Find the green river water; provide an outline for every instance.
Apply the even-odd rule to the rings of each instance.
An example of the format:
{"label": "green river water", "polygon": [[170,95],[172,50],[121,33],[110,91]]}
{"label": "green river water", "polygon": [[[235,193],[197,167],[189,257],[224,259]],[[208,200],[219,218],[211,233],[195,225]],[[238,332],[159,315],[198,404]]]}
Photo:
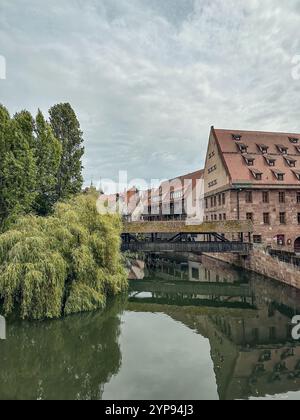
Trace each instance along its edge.
{"label": "green river water", "polygon": [[0,399],[98,399],[117,400],[122,399],[179,400],[276,398],[285,399],[300,399],[300,343],[291,339],[291,318],[300,312],[300,292],[256,275],[239,271],[229,266],[205,257],[176,258],[166,259],[156,257],[148,260],[146,270],[138,270],[140,280],[131,280],[128,294],[111,301],[105,311],[74,316],[62,320],[47,322],[22,322],[13,318],[6,320],[7,325],[6,340],[0,340]]}

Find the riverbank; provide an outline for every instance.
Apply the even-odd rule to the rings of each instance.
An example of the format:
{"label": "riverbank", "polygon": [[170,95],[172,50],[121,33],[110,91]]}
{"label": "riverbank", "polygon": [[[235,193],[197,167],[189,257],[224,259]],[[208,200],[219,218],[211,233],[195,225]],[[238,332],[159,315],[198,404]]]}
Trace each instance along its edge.
{"label": "riverbank", "polygon": [[253,249],[247,257],[233,254],[206,254],[211,258],[231,264],[235,266],[264,276],[300,290],[300,268],[295,266],[295,265],[281,260],[271,255],[265,247],[254,245]]}

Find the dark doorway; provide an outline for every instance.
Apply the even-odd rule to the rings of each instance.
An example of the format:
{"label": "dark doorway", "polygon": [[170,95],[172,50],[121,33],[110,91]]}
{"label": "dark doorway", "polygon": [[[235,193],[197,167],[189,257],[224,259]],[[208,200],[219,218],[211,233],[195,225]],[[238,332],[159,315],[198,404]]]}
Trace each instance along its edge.
{"label": "dark doorway", "polygon": [[295,253],[300,254],[300,237],[296,239],[294,247]]}

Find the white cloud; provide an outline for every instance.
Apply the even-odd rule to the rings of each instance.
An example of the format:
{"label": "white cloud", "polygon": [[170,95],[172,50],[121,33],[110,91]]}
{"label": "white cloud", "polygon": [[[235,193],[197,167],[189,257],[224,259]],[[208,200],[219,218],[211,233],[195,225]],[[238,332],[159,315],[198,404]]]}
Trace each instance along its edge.
{"label": "white cloud", "polygon": [[203,164],[209,129],[212,124],[219,127],[248,129],[300,131],[298,113],[300,83],[292,78],[292,57],[300,52],[300,42],[297,36],[300,8],[296,0],[286,4],[278,0],[252,1],[234,0],[164,0],[117,0],[87,1],[77,0],[53,1],[46,7],[38,0],[2,0],[0,7],[0,54],[6,56],[8,64],[7,81],[0,81],[0,101],[7,105],[12,112],[25,107],[35,111],[39,106],[46,111],[53,103],[69,100],[79,114],[86,140],[85,174],[87,179],[116,176],[120,169],[128,169],[131,177],[170,177],[199,168]]}

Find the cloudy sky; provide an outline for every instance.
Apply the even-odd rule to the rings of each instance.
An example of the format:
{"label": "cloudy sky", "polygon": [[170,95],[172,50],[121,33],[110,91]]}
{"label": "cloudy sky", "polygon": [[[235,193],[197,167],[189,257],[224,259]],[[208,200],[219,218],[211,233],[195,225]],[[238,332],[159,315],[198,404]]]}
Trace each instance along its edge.
{"label": "cloudy sky", "polygon": [[85,179],[116,178],[119,170],[128,170],[131,178],[167,178],[198,169],[203,165],[210,126],[226,128],[291,131],[300,132],[299,104],[300,96],[300,81],[292,78],[292,58],[300,53],[299,25],[300,21],[300,0],[225,0],[48,0],[0,0],[0,54],[7,60],[7,80],[0,80],[0,100],[12,112],[25,108],[35,113],[39,106],[45,113],[53,103],[70,102],[78,114],[84,133],[86,146],[85,167]]}

